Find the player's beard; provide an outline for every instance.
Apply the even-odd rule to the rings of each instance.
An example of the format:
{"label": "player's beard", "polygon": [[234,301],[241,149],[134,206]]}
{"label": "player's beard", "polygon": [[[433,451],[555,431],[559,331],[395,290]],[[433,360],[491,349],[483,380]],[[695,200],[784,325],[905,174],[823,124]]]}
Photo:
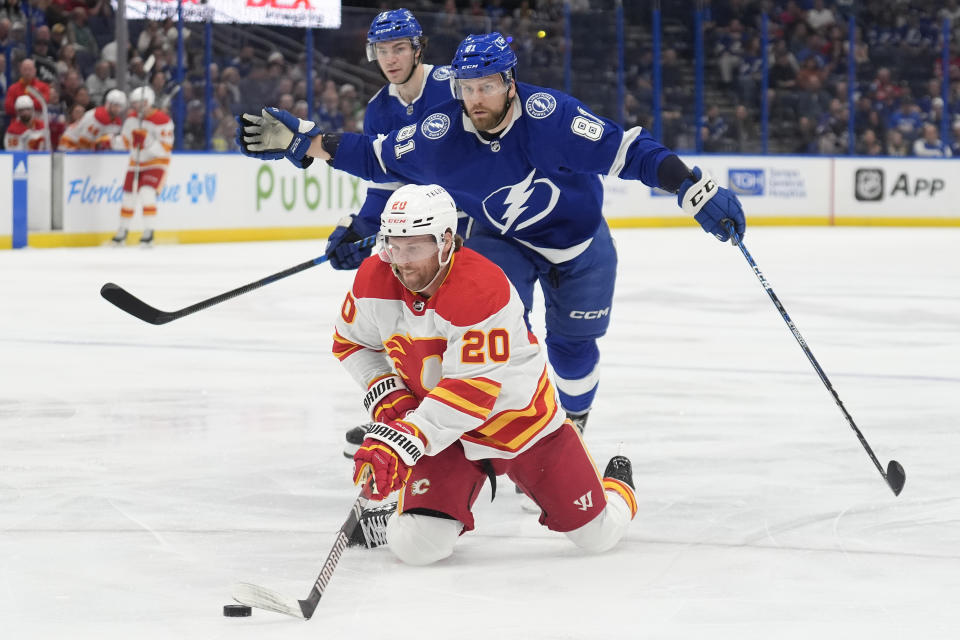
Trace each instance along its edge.
{"label": "player's beard", "polygon": [[481,131],[489,131],[497,127],[503,121],[512,102],[508,92],[506,96],[501,110],[494,112],[488,112],[486,115],[478,117],[468,113],[468,116],[475,128]]}

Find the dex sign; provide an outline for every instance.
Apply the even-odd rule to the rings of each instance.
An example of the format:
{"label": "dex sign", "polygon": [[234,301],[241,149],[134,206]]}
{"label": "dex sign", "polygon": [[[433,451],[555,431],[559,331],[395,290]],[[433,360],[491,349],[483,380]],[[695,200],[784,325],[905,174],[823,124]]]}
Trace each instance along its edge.
{"label": "dex sign", "polygon": [[[183,0],[183,17],[185,21],[194,22],[206,21],[208,17],[215,23],[237,23],[266,24],[301,27],[339,28],[341,24],[341,0],[205,0]],[[148,19],[157,21],[170,17],[176,19],[178,0],[126,0],[126,17],[130,20]],[[112,1],[116,9],[116,0]]]}

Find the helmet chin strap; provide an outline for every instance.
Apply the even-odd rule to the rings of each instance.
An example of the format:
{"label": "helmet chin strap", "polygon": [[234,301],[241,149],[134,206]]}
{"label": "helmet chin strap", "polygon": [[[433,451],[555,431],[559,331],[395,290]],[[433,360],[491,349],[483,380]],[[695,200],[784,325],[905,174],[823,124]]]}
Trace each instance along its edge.
{"label": "helmet chin strap", "polygon": [[409,81],[419,65],[420,65],[423,52],[422,47],[418,47],[414,57],[414,61],[410,71],[408,75],[400,84],[405,84]]}
{"label": "helmet chin strap", "polygon": [[442,256],[443,248],[442,246],[438,253],[438,268],[436,273],[429,283],[419,289],[413,289],[407,285],[395,264],[391,264],[391,268],[394,274],[403,285],[409,290],[414,293],[419,294],[428,289],[432,286],[444,271],[444,267],[449,264],[453,254],[452,246],[446,261],[440,261],[440,254]]}

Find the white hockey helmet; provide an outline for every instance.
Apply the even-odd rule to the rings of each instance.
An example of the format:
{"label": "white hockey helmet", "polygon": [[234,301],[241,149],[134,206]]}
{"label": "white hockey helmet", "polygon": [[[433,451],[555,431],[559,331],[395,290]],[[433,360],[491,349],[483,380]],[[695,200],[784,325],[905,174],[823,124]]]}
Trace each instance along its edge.
{"label": "white hockey helmet", "polygon": [[125,107],[127,103],[127,97],[124,92],[118,89],[112,89],[106,93],[104,104],[107,105],[118,105],[121,107]]}
{"label": "white hockey helmet", "polygon": [[155,95],[153,89],[147,86],[141,86],[132,90],[129,95],[129,101],[132,106],[137,103],[143,103],[143,108],[145,109],[153,106],[155,99]]}
{"label": "white hockey helmet", "polygon": [[[449,193],[440,185],[405,185],[394,192],[388,201],[381,215],[381,224],[378,240],[378,254],[383,261],[396,264],[420,260],[431,254],[441,255],[446,232],[456,233],[458,221],[457,207]],[[400,251],[389,242],[391,237],[409,237],[430,235],[435,242],[423,245],[422,251]],[[449,261],[449,256],[446,261],[438,262],[442,265]]]}
{"label": "white hockey helmet", "polygon": [[16,98],[15,103],[15,110],[26,109],[28,108],[34,111],[35,107],[33,100],[30,96],[26,95],[21,95]]}

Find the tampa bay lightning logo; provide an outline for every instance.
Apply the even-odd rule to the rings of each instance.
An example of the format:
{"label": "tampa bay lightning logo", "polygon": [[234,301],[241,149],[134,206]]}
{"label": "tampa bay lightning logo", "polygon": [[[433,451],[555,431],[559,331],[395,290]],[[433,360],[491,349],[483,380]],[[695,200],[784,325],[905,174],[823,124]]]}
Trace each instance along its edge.
{"label": "tampa bay lightning logo", "polygon": [[503,234],[520,231],[535,224],[550,214],[555,207],[560,196],[560,188],[547,178],[535,178],[536,168],[525,179],[516,184],[502,187],[487,196],[482,203],[484,213],[488,221]]}
{"label": "tampa bay lightning logo", "polygon": [[446,133],[450,126],[450,119],[446,114],[440,113],[434,113],[424,119],[421,125],[421,133],[426,137],[430,139],[437,139],[441,137]]}
{"label": "tampa bay lightning logo", "polygon": [[547,117],[554,111],[557,105],[556,99],[551,94],[543,92],[537,92],[529,97],[525,104],[526,111],[532,118],[541,119]]}
{"label": "tampa bay lightning logo", "polygon": [[438,66],[433,70],[432,75],[433,79],[439,81],[449,80],[452,76],[452,68],[448,65],[444,65],[442,66]]}

